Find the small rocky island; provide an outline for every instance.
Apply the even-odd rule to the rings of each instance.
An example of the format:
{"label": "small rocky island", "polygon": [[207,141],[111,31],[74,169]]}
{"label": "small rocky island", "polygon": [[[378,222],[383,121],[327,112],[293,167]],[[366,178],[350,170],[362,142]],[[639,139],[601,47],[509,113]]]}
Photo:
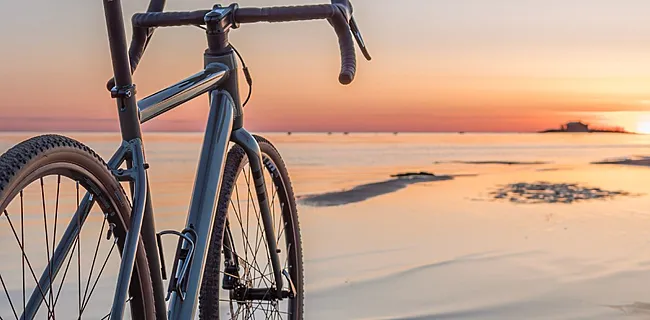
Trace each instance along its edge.
{"label": "small rocky island", "polygon": [[562,133],[560,132],[569,133],[619,133],[629,134],[633,133],[628,131],[621,127],[601,128],[594,128],[587,124],[580,121],[573,121],[562,125],[557,129],[549,129],[538,132],[541,133]]}
{"label": "small rocky island", "polygon": [[619,190],[613,191],[593,187],[583,186],[573,183],[553,183],[547,182],[525,183],[522,182],[505,185],[490,193],[491,198],[498,200],[506,200],[515,203],[526,204],[549,203],[564,203],[568,204],[578,202],[600,199],[609,199],[621,196],[631,196],[632,194],[628,192]]}

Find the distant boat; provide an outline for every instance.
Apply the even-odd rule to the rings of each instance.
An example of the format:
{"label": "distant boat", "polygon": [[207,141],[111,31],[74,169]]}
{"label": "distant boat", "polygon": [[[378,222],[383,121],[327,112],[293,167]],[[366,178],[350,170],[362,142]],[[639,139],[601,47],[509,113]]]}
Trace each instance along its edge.
{"label": "distant boat", "polygon": [[394,132],[394,135],[398,135],[398,132]]}
{"label": "distant boat", "polygon": [[342,134],[346,135],[349,135],[349,132],[345,132]]}
{"label": "distant boat", "polygon": [[328,135],[332,135],[332,132],[328,132]]}
{"label": "distant boat", "polygon": [[464,131],[460,131],[460,132],[458,133],[462,135],[466,133]]}
{"label": "distant boat", "polygon": [[292,132],[287,132],[287,135],[292,135]]}

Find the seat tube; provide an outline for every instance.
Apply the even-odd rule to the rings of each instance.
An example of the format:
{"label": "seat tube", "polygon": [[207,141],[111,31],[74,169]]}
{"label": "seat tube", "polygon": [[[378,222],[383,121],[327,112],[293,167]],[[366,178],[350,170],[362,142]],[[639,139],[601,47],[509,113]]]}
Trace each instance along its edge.
{"label": "seat tube", "polygon": [[115,82],[115,87],[111,91],[111,96],[117,100],[119,120],[123,139],[125,141],[141,138],[142,135],[139,121],[135,88],[133,84],[129,59],[126,36],[122,11],[121,0],[103,0],[110,49]]}

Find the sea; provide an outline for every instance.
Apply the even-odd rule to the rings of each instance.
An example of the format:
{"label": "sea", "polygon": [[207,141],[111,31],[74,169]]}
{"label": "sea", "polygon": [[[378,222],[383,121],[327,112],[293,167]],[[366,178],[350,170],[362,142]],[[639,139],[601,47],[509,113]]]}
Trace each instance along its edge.
{"label": "sea", "polygon": [[[305,280],[305,319],[647,319],[650,315],[650,166],[616,164],[616,160],[650,155],[650,135],[608,134],[358,133],[293,133],[258,133],[274,143],[286,163],[298,201],[298,212],[302,233]],[[144,140],[157,228],[181,230],[184,226],[203,137],[202,133],[168,133],[146,132]],[[512,184],[565,185],[614,192],[615,196],[571,201],[520,201],[509,196],[495,198]],[[0,255],[0,273],[7,282],[14,305],[22,306],[20,257],[7,248]],[[118,133],[61,133],[85,143],[107,160],[121,143]],[[117,264],[107,266],[108,281],[98,284],[92,308],[106,308],[112,298],[111,287]],[[0,133],[0,152],[38,133]],[[17,246],[6,217],[0,217],[0,241],[8,247]],[[14,319],[8,300],[0,293],[0,319]],[[173,260],[174,239],[164,242],[166,261]],[[26,238],[43,238],[43,228],[32,227]],[[319,195],[337,201],[321,203],[308,200]],[[446,179],[423,178],[423,174],[438,176]],[[71,302],[77,308],[76,287]],[[399,173],[413,175],[405,178],[394,178]],[[82,264],[93,263],[88,255]]]}

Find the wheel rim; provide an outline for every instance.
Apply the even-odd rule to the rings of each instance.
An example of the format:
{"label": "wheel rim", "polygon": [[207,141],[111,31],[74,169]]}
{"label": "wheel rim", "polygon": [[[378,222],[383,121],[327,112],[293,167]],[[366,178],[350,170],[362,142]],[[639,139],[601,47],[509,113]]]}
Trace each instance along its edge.
{"label": "wheel rim", "polygon": [[[263,222],[259,214],[259,207],[250,167],[245,160],[238,173],[231,196],[224,236],[224,270],[229,261],[228,255],[236,256],[238,265],[238,283],[248,288],[269,288],[276,287],[270,259],[268,245],[265,238]],[[269,207],[273,221],[277,247],[281,252],[279,252],[281,267],[285,270],[295,279],[294,271],[295,259],[295,239],[292,233],[291,207],[287,202],[285,187],[279,175],[270,173],[277,168],[270,158],[265,156],[263,161],[266,165],[263,171]],[[260,301],[244,301],[236,298],[235,290],[222,290],[220,294],[220,311],[222,319],[293,319],[294,298],[287,298],[282,300]],[[288,291],[290,285],[285,277],[282,289]],[[228,247],[229,241],[233,248]]]}
{"label": "wheel rim", "polygon": [[[99,195],[101,189],[98,182],[84,170],[69,164],[44,165],[22,179],[22,183],[7,191],[0,212],[0,241],[3,245],[2,258],[4,262],[0,266],[0,283],[3,295],[0,299],[0,318],[5,319],[19,319],[23,316],[38,319],[108,319],[116,275],[120,261],[118,236],[124,233],[122,225],[109,200]],[[74,215],[82,205],[87,192],[90,204],[86,215]],[[65,232],[79,226],[81,232]],[[60,261],[59,268],[48,268],[57,265],[56,261]]]}

